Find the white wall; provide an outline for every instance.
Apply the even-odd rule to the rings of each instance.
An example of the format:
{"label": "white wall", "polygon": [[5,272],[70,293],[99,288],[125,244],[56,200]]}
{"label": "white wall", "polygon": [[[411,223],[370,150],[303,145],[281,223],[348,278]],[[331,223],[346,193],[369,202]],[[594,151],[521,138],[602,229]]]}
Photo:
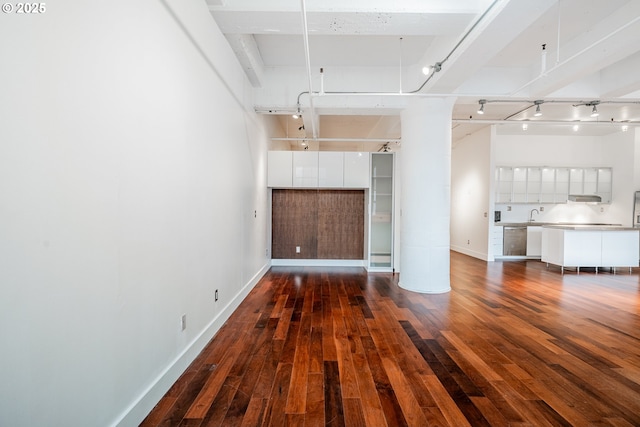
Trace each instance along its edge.
{"label": "white wall", "polygon": [[[97,2],[71,0],[47,4],[47,12],[38,16],[0,15],[0,56],[3,62],[0,73],[0,205],[0,334],[3,344],[0,368],[0,426],[78,426],[137,425],[233,310],[267,267],[266,135],[260,119],[251,110],[249,85],[203,2],[128,0]],[[181,332],[180,315],[187,314],[187,331]],[[214,289],[219,289],[220,301],[213,302]]]}
{"label": "white wall", "polygon": [[489,221],[493,221],[490,199],[491,192],[491,153],[490,149],[491,135],[491,128],[487,127],[464,138],[453,147],[452,154],[451,203],[451,249],[478,258],[488,260],[488,239]]}

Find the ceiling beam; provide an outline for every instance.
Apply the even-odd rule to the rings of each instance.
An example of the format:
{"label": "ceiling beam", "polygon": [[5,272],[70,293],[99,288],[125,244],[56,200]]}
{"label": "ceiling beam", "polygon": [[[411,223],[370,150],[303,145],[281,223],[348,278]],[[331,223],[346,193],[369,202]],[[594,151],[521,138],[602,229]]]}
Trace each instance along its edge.
{"label": "ceiling beam", "polygon": [[442,65],[442,71],[436,74],[427,87],[429,92],[454,93],[465,82],[471,78],[494,57],[523,32],[527,28],[533,24],[551,8],[556,5],[557,0],[512,0],[498,3],[494,8],[450,57],[447,62]]}
{"label": "ceiling beam", "polygon": [[[533,74],[534,78],[515,91],[514,95],[528,94],[529,96],[542,98],[574,82],[605,69],[615,64],[640,49],[640,2],[631,1],[601,21],[588,32],[584,32],[560,47],[560,62],[549,67],[546,72],[541,74],[539,66]],[[556,57],[556,52],[549,52],[550,57]]]}

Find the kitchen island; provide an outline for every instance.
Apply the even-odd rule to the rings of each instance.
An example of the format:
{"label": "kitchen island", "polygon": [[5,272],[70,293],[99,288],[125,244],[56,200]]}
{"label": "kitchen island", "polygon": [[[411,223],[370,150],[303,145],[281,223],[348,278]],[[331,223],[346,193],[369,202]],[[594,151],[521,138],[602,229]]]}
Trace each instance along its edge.
{"label": "kitchen island", "polygon": [[595,267],[597,273],[599,268],[604,267],[611,268],[614,273],[617,267],[639,267],[640,251],[639,243],[640,235],[640,229],[628,227],[600,225],[542,225],[542,244],[541,261],[560,266],[563,273],[565,267],[576,267],[578,274],[581,267]]}

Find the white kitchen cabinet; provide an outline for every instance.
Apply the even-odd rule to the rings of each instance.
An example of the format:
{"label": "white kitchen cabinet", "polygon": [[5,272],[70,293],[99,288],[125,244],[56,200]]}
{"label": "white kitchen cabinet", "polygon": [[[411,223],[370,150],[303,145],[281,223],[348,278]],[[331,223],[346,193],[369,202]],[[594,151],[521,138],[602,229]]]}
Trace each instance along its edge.
{"label": "white kitchen cabinet", "polygon": [[597,190],[596,194],[601,195],[603,203],[611,203],[612,195],[612,168],[598,168],[598,175]]}
{"label": "white kitchen cabinet", "polygon": [[602,249],[601,245],[602,235],[600,231],[596,231],[582,230],[578,231],[570,230],[564,230],[565,251],[563,255],[564,265],[569,266],[600,266],[602,257]]}
{"label": "white kitchen cabinet", "polygon": [[634,249],[638,247],[637,243],[639,239],[640,230],[628,230],[630,231],[603,232],[602,237],[602,258],[601,265],[611,267],[619,267],[638,266],[638,261],[640,257],[640,253]]}
{"label": "white kitchen cabinet", "polygon": [[540,203],[555,203],[555,168],[542,168],[541,171],[540,194]]}
{"label": "white kitchen cabinet", "polygon": [[513,169],[513,192],[512,201],[515,203],[527,203],[527,168],[523,167],[517,167]]}
{"label": "white kitchen cabinet", "polygon": [[496,203],[508,203],[512,202],[513,169],[514,168],[508,167],[497,167],[495,175],[496,195]]}
{"label": "white kitchen cabinet", "polygon": [[498,166],[495,171],[495,203],[566,203],[569,195],[600,195],[602,203],[610,203],[612,198],[612,168],[608,167],[598,168],[592,168],[574,167],[570,168],[560,167],[516,167]]}
{"label": "white kitchen cabinet", "polygon": [[293,181],[292,179],[293,175],[293,152],[289,151],[269,151],[267,159],[268,160],[267,171],[267,187],[292,187]]}
{"label": "white kitchen cabinet", "polygon": [[569,172],[569,194],[584,194],[583,187],[584,189],[583,182],[584,170],[581,168],[571,168]]}
{"label": "white kitchen cabinet", "polygon": [[293,151],[293,187],[308,188],[318,188],[318,152],[314,151]]}
{"label": "white kitchen cabinet", "polygon": [[569,227],[543,227],[542,236],[542,254],[541,261],[563,267],[637,267],[639,263],[640,251],[638,244],[640,230],[610,228],[612,229]]}
{"label": "white kitchen cabinet", "polygon": [[542,249],[542,226],[527,226],[527,242],[526,253],[527,257],[535,257],[533,258],[541,257]]}
{"label": "white kitchen cabinet", "polygon": [[493,226],[492,239],[492,245],[494,258],[499,258],[503,256],[503,250],[504,226]]}
{"label": "white kitchen cabinet", "polygon": [[340,152],[318,152],[318,186],[321,188],[339,188],[343,187],[344,181],[344,153]]}
{"label": "white kitchen cabinet", "polygon": [[344,178],[344,188],[369,188],[370,178],[370,160],[368,152],[344,152],[344,170],[343,174]]}
{"label": "white kitchen cabinet", "polygon": [[529,167],[527,170],[527,196],[526,201],[529,203],[536,203],[540,202],[541,184],[542,177],[541,176],[541,168]]}
{"label": "white kitchen cabinet", "polygon": [[598,168],[585,168],[583,172],[583,190],[581,194],[597,194],[598,172]]}
{"label": "white kitchen cabinet", "polygon": [[555,168],[555,190],[554,203],[564,203],[568,200],[569,190],[569,168]]}

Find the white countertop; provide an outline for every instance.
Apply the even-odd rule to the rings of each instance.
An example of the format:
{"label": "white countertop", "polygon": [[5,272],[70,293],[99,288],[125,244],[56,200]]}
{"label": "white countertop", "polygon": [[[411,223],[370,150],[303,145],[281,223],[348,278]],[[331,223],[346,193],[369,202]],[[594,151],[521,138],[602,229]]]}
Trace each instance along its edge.
{"label": "white countertop", "polygon": [[619,225],[600,225],[578,224],[571,225],[569,224],[546,224],[542,227],[548,228],[568,230],[574,230],[597,231],[640,231],[640,228],[626,227]]}

